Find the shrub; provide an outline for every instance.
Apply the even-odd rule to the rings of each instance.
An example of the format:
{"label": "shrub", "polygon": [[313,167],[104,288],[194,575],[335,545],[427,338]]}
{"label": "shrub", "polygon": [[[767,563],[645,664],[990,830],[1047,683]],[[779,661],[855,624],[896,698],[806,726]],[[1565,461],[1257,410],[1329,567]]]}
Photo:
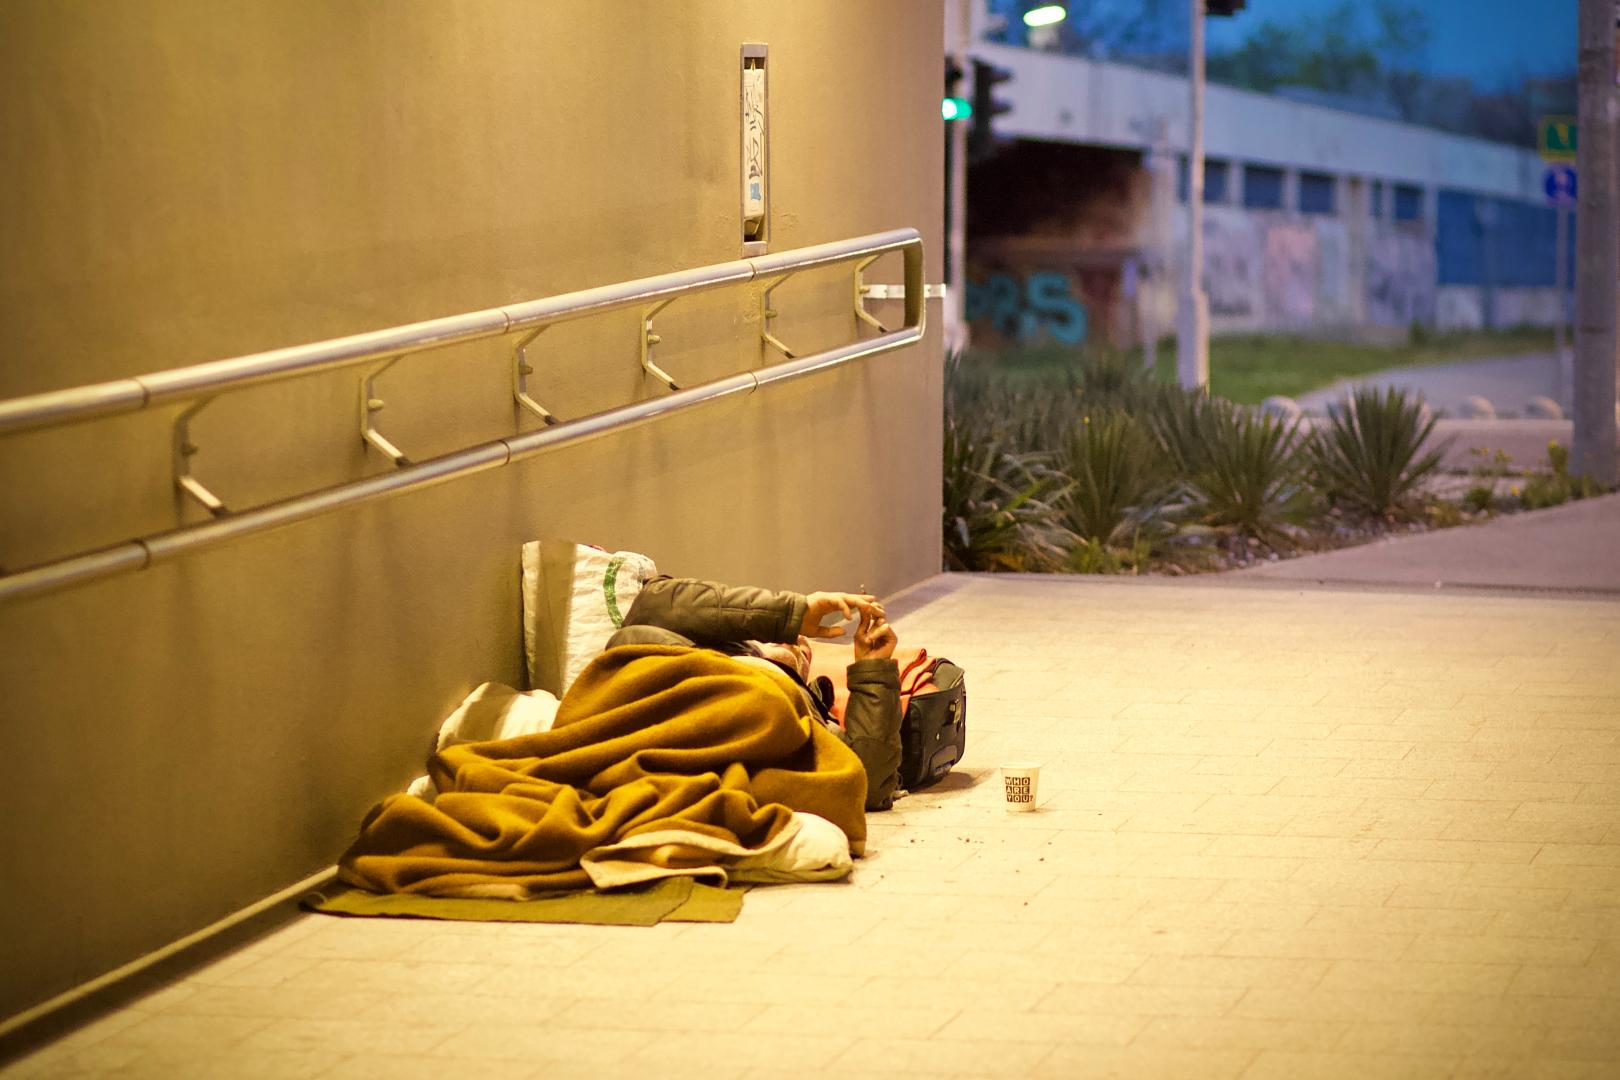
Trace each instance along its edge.
{"label": "shrub", "polygon": [[1507,474],[1512,458],[1505,450],[1499,449],[1492,451],[1482,447],[1472,447],[1468,453],[1481,460],[1469,470],[1480,482],[1470,487],[1463,497],[1463,505],[1474,512],[1490,512],[1500,509],[1497,496],[1497,485]]}
{"label": "shrub", "polygon": [[1160,449],[1139,421],[1125,413],[1115,412],[1083,417],[1071,427],[1059,450],[1058,465],[1070,481],[1066,494],[1056,502],[1067,528],[1083,541],[1100,545],[1117,545],[1132,536],[1163,534],[1168,531],[1169,506],[1176,486]]}
{"label": "shrub", "polygon": [[1081,574],[1138,574],[1149,567],[1156,545],[1147,537],[1133,536],[1127,544],[1110,546],[1097,541],[1081,539],[1074,546],[1067,564],[1068,569]]}
{"label": "shrub", "polygon": [[983,360],[955,354],[946,361],[945,400],[947,415],[1003,436],[1008,450],[1015,452],[1049,452],[1073,418],[1078,417],[1079,384],[1074,370],[1049,371],[1014,383]]}
{"label": "shrub", "polygon": [[1382,391],[1374,387],[1355,392],[1347,408],[1336,410],[1306,443],[1313,478],[1332,502],[1389,519],[1414,516],[1414,498],[1423,482],[1439,468],[1445,451],[1444,445],[1424,455],[1423,449],[1436,423],[1419,398],[1411,398],[1394,386]]}
{"label": "shrub", "polygon": [[1587,476],[1571,477],[1568,470],[1569,450],[1554,439],[1548,443],[1547,451],[1551,474],[1536,474],[1527,479],[1522,488],[1521,498],[1526,509],[1539,509],[1559,505],[1572,499],[1578,500],[1591,497],[1602,492],[1602,488]]}
{"label": "shrub", "polygon": [[1445,501],[1437,501],[1426,506],[1424,512],[1432,526],[1436,528],[1448,528],[1458,526],[1464,523],[1465,519],[1460,508],[1455,504]]}
{"label": "shrub", "polygon": [[1029,571],[1055,568],[1063,559],[1065,534],[1047,497],[1062,494],[1064,480],[1036,456],[1008,451],[1003,436],[947,415],[944,432],[943,495],[944,552],[947,569]]}
{"label": "shrub", "polygon": [[1135,405],[1137,415],[1143,416],[1173,471],[1184,478],[1209,466],[1211,442],[1216,436],[1214,429],[1214,411],[1230,405],[1224,401],[1217,405],[1200,392],[1165,386],[1144,391]]}
{"label": "shrub", "polygon": [[1310,510],[1310,496],[1299,461],[1299,425],[1218,399],[1203,399],[1161,413],[1157,429],[1160,441],[1183,467],[1187,485],[1204,523],[1231,527],[1279,548],[1292,545],[1283,526],[1300,522]]}
{"label": "shrub", "polygon": [[1064,442],[1065,435],[1080,419],[1082,412],[1080,392],[1072,377],[1046,379],[1006,393],[998,403],[994,420],[1006,433],[1014,446],[1021,452],[1050,454]]}
{"label": "shrub", "polygon": [[1100,347],[1096,347],[1082,354],[1079,364],[1081,386],[1088,400],[1099,405],[1114,399],[1128,397],[1136,389],[1147,382],[1149,377],[1140,364],[1121,351]]}
{"label": "shrub", "polygon": [[1467,490],[1463,497],[1463,505],[1469,510],[1475,512],[1489,512],[1495,507],[1494,489],[1490,486],[1476,485]]}

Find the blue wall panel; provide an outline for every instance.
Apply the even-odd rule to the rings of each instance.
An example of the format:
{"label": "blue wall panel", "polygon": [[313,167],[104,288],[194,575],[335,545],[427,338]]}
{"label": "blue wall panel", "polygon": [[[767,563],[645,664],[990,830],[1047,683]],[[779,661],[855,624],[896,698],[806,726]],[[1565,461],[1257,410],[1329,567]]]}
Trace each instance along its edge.
{"label": "blue wall panel", "polygon": [[1547,207],[1451,190],[1439,191],[1436,248],[1439,285],[1453,285],[1518,287],[1551,286],[1555,284],[1556,220],[1554,211]]}

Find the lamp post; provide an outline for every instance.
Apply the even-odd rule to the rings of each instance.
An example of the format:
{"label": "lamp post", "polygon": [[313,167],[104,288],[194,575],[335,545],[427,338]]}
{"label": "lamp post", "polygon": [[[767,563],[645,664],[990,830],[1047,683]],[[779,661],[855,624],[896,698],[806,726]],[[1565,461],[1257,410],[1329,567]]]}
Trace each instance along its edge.
{"label": "lamp post", "polygon": [[1231,16],[1245,8],[1247,0],[1189,0],[1189,53],[1188,80],[1190,93],[1188,147],[1188,234],[1184,283],[1178,307],[1177,330],[1177,378],[1183,387],[1207,390],[1209,378],[1208,338],[1210,309],[1202,281],[1203,261],[1204,123],[1205,58],[1204,16]]}
{"label": "lamp post", "polygon": [[1183,289],[1179,298],[1177,325],[1177,371],[1179,384],[1186,388],[1206,389],[1208,384],[1208,300],[1202,284],[1203,254],[1202,231],[1203,218],[1204,152],[1203,114],[1205,73],[1204,0],[1189,0],[1190,19],[1188,80],[1190,91],[1188,154],[1188,231]]}

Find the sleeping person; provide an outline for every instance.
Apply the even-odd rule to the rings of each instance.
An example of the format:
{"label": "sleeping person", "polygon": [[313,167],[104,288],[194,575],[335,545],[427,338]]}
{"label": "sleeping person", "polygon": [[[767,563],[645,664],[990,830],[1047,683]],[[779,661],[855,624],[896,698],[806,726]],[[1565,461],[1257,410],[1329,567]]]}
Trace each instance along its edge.
{"label": "sleeping person", "polygon": [[[550,727],[530,733],[443,745],[427,762],[429,796],[390,794],[364,817],[357,840],[338,862],[341,880],[368,891],[459,898],[532,899],[562,890],[612,888],[679,874],[738,881],[829,880],[845,876],[866,843],[866,812],[891,805],[902,754],[895,634],[875,598],[858,594],[773,592],[668,577],[647,583],[627,613],[625,624],[563,694]],[[832,718],[828,695],[806,680],[811,638],[840,638],[845,629],[821,624],[834,615],[858,617],[844,726]]]}
{"label": "sleeping person", "polygon": [[[882,607],[872,595],[833,592],[793,593],[724,585],[708,581],[663,577],[645,584],[607,647],[637,644],[672,645],[717,650],[744,664],[767,665],[788,675],[804,696],[814,716],[856,754],[867,776],[866,810],[886,810],[892,805],[901,759],[899,674],[893,655],[898,642]],[[832,692],[823,680],[810,680],[811,638],[840,638],[846,633],[842,621],[858,618],[853,640],[855,661],[846,668],[849,696],[842,725],[831,714]],[[842,617],[838,623],[823,625],[834,614]]]}

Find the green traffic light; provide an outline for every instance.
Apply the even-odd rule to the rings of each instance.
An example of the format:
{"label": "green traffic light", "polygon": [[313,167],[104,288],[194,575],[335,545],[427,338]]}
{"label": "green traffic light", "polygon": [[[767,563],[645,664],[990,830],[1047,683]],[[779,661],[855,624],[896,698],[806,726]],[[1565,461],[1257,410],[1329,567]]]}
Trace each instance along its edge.
{"label": "green traffic light", "polygon": [[967,99],[955,97],[947,97],[942,100],[942,116],[947,121],[966,119],[972,116],[972,105]]}

